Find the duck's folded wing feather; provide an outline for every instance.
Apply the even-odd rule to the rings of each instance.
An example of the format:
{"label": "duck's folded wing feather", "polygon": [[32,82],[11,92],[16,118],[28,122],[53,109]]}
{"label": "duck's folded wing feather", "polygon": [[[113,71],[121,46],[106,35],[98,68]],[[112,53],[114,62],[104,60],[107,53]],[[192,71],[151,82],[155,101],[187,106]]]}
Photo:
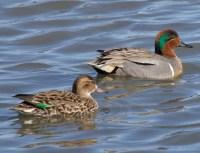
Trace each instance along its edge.
{"label": "duck's folded wing feather", "polygon": [[30,104],[33,108],[34,107],[42,109],[49,108],[54,106],[58,106],[64,104],[67,106],[68,105],[72,105],[81,101],[80,97],[79,96],[74,94],[71,92],[66,91],[50,90],[52,91],[42,92],[38,93],[34,95],[22,94],[16,95],[15,97],[22,99],[26,104]]}
{"label": "duck's folded wing feather", "polygon": [[114,69],[116,69],[116,67],[120,68],[124,67],[124,63],[128,61],[136,64],[153,65],[154,65],[158,64],[157,60],[154,60],[156,55],[149,52],[145,49],[141,48],[142,49],[130,48],[119,48],[121,49],[116,49],[101,51],[101,56],[99,57],[95,60],[89,63],[91,65],[95,68],[106,72],[109,73],[113,72]]}

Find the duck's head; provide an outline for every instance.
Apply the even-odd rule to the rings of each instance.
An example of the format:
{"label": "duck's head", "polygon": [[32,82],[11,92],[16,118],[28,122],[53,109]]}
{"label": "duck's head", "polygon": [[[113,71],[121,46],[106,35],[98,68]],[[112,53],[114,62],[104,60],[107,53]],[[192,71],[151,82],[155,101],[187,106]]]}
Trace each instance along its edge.
{"label": "duck's head", "polygon": [[157,35],[155,41],[155,53],[161,55],[165,56],[166,57],[176,57],[176,54],[174,49],[177,47],[183,47],[192,48],[192,46],[181,41],[181,40],[177,32],[171,29],[167,29],[160,31]]}
{"label": "duck's head", "polygon": [[87,75],[82,75],[80,76],[74,81],[72,89],[72,92],[82,97],[89,98],[91,98],[91,93],[95,92],[96,90],[100,92],[100,89],[97,87],[96,82],[91,76]]}

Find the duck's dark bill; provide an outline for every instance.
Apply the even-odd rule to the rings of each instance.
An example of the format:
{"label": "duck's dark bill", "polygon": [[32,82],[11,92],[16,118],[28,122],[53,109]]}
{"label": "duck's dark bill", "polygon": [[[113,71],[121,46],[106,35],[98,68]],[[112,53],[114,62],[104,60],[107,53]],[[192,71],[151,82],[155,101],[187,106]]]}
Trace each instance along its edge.
{"label": "duck's dark bill", "polygon": [[193,46],[189,44],[187,44],[182,41],[181,41],[180,45],[177,47],[182,47],[193,48]]}

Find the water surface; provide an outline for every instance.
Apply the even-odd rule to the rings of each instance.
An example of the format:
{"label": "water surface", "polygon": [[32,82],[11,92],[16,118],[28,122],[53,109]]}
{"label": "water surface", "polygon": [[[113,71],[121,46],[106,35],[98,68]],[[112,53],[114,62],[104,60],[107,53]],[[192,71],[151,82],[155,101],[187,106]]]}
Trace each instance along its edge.
{"label": "water surface", "polygon": [[[199,19],[200,9],[200,2],[188,0],[177,1],[171,0],[160,1],[154,0],[125,0],[79,1],[59,0],[55,1],[47,0],[29,0],[25,1],[19,0],[1,0],[0,5],[0,119],[0,144],[1,152],[8,153],[40,152],[53,153],[57,152],[112,153],[137,153],[164,152],[168,153],[181,152],[199,152],[200,148],[200,102],[200,80],[200,50],[200,23]],[[183,40],[194,45],[193,49],[177,48],[177,53],[182,59],[185,71],[181,77],[174,81],[143,81],[130,78],[97,78],[98,84],[106,89],[108,93],[94,95],[101,107],[95,118],[82,121],[74,121],[62,119],[40,119],[21,116],[15,112],[8,109],[20,102],[12,96],[18,93],[31,93],[53,89],[70,89],[73,81],[79,74],[89,74],[96,77],[95,71],[86,64],[98,55],[94,50],[117,47],[147,47],[153,51],[155,33],[164,28],[172,28],[177,30]]]}

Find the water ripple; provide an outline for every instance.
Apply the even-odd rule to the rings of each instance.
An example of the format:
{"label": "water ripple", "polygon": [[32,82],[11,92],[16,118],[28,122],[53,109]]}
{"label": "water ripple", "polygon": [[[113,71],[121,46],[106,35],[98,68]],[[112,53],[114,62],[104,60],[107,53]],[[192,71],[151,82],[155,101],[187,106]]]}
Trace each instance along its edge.
{"label": "water ripple", "polygon": [[[186,0],[179,1],[169,0],[164,1],[150,0],[123,0],[82,1],[50,0],[7,0],[0,2],[0,93],[0,147],[2,152],[82,152],[132,152],[188,152],[199,152],[199,129],[200,125],[199,114],[200,105],[199,56],[200,42],[199,2]],[[97,56],[96,50],[117,47],[146,47],[153,51],[155,34],[161,29],[170,27],[177,30],[183,40],[191,43],[195,47],[190,50],[181,48],[177,50],[177,55],[183,59],[184,73],[180,78],[174,81],[143,81],[130,78],[106,77],[95,76],[99,86],[104,88],[109,92],[101,94],[93,94],[99,103],[100,109],[95,118],[87,121],[76,121],[61,119],[40,119],[27,116],[21,116],[9,109],[20,101],[11,96],[20,93],[31,93],[53,89],[71,89],[71,85],[75,77],[80,74],[97,75],[86,63]]]}

